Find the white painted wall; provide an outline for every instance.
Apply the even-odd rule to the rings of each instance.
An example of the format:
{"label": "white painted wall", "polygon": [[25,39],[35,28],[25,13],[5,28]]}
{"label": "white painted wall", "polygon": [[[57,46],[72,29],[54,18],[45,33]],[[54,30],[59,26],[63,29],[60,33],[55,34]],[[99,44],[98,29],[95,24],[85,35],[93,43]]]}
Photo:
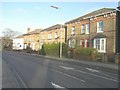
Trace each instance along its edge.
{"label": "white painted wall", "polygon": [[23,50],[24,48],[24,39],[22,38],[16,38],[14,39],[13,40],[13,50]]}

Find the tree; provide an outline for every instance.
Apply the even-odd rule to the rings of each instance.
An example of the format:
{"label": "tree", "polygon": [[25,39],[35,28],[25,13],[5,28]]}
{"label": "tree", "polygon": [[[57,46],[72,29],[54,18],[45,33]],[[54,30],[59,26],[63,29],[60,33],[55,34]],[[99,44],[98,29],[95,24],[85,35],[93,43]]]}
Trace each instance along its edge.
{"label": "tree", "polygon": [[3,33],[2,42],[3,49],[12,49],[12,39],[19,33],[16,31],[14,31],[9,28],[7,28],[1,33]]}

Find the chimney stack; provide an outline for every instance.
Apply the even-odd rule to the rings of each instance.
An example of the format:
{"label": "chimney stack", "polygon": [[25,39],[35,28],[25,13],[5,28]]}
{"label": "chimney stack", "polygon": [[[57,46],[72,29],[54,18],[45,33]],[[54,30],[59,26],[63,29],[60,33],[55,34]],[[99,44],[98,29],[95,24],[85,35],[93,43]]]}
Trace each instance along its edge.
{"label": "chimney stack", "polygon": [[28,34],[30,32],[30,28],[28,28],[27,31]]}

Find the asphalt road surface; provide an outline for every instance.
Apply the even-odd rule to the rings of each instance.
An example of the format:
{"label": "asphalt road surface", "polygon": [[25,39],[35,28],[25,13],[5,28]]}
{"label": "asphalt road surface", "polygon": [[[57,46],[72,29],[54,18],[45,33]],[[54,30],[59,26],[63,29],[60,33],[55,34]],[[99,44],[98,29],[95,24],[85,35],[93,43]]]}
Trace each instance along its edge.
{"label": "asphalt road surface", "polygon": [[2,87],[5,88],[64,88],[68,89],[73,88],[118,88],[118,74],[114,72],[114,73],[106,71],[99,70],[85,66],[85,67],[69,63],[63,61],[51,60],[38,56],[22,53],[20,52],[6,51],[2,53]]}

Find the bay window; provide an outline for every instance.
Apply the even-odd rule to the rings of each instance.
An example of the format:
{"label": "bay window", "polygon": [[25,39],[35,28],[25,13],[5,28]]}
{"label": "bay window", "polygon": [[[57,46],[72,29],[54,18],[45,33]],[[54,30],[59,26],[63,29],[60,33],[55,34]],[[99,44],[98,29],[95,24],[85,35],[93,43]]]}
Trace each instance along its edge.
{"label": "bay window", "polygon": [[98,39],[94,39],[94,48],[95,48],[99,51],[97,52],[105,53],[106,51],[106,38],[96,38]]}

